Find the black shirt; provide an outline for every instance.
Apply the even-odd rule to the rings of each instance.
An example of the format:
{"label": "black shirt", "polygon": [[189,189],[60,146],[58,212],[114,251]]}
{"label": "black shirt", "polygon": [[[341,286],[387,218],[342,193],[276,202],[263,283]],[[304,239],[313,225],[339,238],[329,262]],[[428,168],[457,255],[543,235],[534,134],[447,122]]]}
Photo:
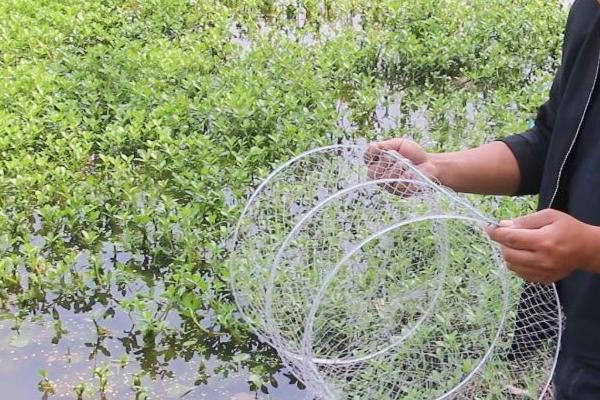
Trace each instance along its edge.
{"label": "black shirt", "polygon": [[593,224],[600,220],[600,171],[598,162],[600,158],[600,85],[596,85],[589,110],[583,123],[581,132],[568,163],[568,172],[566,198],[567,212],[574,217],[583,222]]}
{"label": "black shirt", "polygon": [[[572,6],[566,30],[561,66],[554,80],[548,101],[539,110],[534,126],[525,133],[510,136],[503,139],[518,160],[522,180],[517,194],[539,194],[539,209],[551,207],[566,212],[587,223],[600,226],[600,143],[600,90],[594,90],[600,80],[600,5],[597,0],[576,0]],[[578,271],[558,283],[559,295],[566,315],[561,352],[600,360],[600,275]],[[566,159],[566,168],[563,172],[563,164]],[[588,104],[591,95],[592,102]]]}
{"label": "black shirt", "polygon": [[[572,216],[585,223],[595,225],[600,221],[600,170],[599,166],[600,154],[600,85],[595,88],[588,112],[584,120],[580,134],[567,165],[563,194],[565,211]],[[580,343],[582,336],[589,337],[591,333],[589,329],[594,329],[598,335],[596,343],[588,343],[592,348],[597,348],[600,341],[600,275],[581,271],[577,271],[557,284],[559,295],[566,316],[564,338],[565,350],[577,353],[577,348],[582,350],[591,348]],[[589,330],[583,335],[582,329]],[[585,356],[591,354],[579,354]]]}

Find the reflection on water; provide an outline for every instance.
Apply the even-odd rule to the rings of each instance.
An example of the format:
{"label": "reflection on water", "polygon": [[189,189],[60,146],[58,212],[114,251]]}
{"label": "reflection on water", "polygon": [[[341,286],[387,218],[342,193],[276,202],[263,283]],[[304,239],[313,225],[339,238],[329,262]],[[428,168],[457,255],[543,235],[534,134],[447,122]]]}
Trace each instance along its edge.
{"label": "reflection on water", "polygon": [[[239,344],[229,334],[221,332],[211,309],[204,309],[200,321],[180,315],[165,295],[165,282],[150,272],[135,267],[147,262],[147,257],[125,251],[117,244],[105,242],[100,250],[103,274],[114,274],[114,284],[98,285],[90,281],[80,286],[71,284],[19,307],[9,306],[0,309],[0,361],[0,393],[11,393],[11,399],[63,398],[100,399],[175,399],[180,398],[225,400],[270,399],[307,399],[307,394],[289,373],[279,369],[279,362],[271,349],[252,339]],[[271,387],[261,388],[266,394],[251,385],[252,376],[249,371],[258,364],[267,375],[273,375]],[[81,251],[74,264],[73,270],[89,270],[93,256],[87,251]],[[23,269],[23,287],[27,287],[27,271]]]}
{"label": "reflection on water", "polygon": [[[47,315],[22,324],[16,332],[13,323],[5,320],[0,328],[0,359],[5,360],[0,365],[0,387],[3,393],[11,393],[12,399],[33,399],[42,397],[37,388],[40,381],[39,369],[47,371],[54,393],[50,398],[74,398],[76,387],[83,387],[90,398],[95,398],[101,387],[99,371],[104,369],[108,382],[103,391],[106,399],[135,398],[136,377],[140,377],[142,384],[138,392],[147,394],[148,398],[165,399],[187,398],[196,399],[251,399],[265,397],[249,390],[247,369],[241,368],[236,370],[222,364],[220,358],[226,354],[202,354],[196,351],[186,351],[182,348],[194,341],[190,337],[179,346],[171,341],[187,339],[172,337],[156,342],[140,334],[128,318],[123,315],[117,315],[111,319],[100,318],[104,325],[100,328],[105,336],[99,336],[93,317],[65,311],[61,319],[63,335],[57,340],[53,317]],[[285,385],[290,380],[283,373],[275,375],[280,388],[269,388],[273,399],[305,399],[305,394],[293,385]],[[226,378],[220,370],[232,369]]]}

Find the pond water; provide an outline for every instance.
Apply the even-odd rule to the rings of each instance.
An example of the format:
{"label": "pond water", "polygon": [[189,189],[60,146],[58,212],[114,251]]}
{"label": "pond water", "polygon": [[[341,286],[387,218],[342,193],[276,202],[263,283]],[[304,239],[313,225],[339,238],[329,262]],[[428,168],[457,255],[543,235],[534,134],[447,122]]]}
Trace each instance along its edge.
{"label": "pond water", "polygon": [[[99,339],[92,319],[80,314],[66,313],[66,317],[60,318],[64,329],[68,332],[56,344],[52,344],[54,335],[53,322],[45,318],[23,324],[17,333],[12,323],[4,322],[0,329],[0,359],[5,360],[0,365],[0,389],[4,393],[11,393],[12,399],[35,399],[43,396],[39,388],[40,378],[39,370],[46,370],[53,386],[51,398],[75,398],[74,386],[79,385],[88,385],[90,393],[100,388],[100,378],[96,368],[103,366],[108,377],[108,382],[105,392],[105,399],[135,398],[134,383],[135,375],[143,365],[150,370],[152,377],[146,376],[141,381],[149,398],[177,399],[178,398],[228,400],[258,399],[267,398],[265,394],[249,391],[248,372],[242,369],[226,377],[214,372],[219,368],[219,357],[205,359],[195,353],[189,360],[179,357],[166,362],[158,355],[166,348],[152,348],[141,346],[128,320],[118,318],[111,324],[106,337]],[[285,385],[287,379],[282,372],[275,376],[280,383],[278,388],[269,387],[270,399],[307,399],[306,394],[294,385]],[[200,377],[198,371],[202,365],[209,375],[205,384],[198,385],[194,382]]]}
{"label": "pond water", "polygon": [[[223,349],[215,348],[215,354],[207,356],[194,351],[186,352],[181,347],[187,344],[176,336],[161,338],[154,342],[143,334],[128,315],[118,310],[112,317],[104,318],[100,304],[92,313],[76,313],[64,309],[49,315],[36,316],[16,326],[14,321],[6,320],[0,323],[0,360],[0,389],[1,393],[11,393],[12,399],[29,399],[42,398],[43,392],[39,385],[41,381],[40,370],[46,371],[52,384],[51,398],[76,398],[74,388],[79,385],[90,394],[103,391],[106,399],[135,398],[135,375],[142,370],[140,390],[152,398],[174,399],[179,398],[227,400],[262,399],[308,399],[306,393],[293,384],[285,384],[290,381],[284,369],[275,375],[278,385],[268,387],[271,398],[261,392],[251,391],[248,383],[249,373],[245,368],[237,368],[224,362],[220,358],[236,355],[227,353],[236,350],[225,345]],[[168,318],[171,330],[185,332],[185,324],[177,325],[176,318]],[[106,387],[101,389],[101,375],[108,377]]]}
{"label": "pond water", "polygon": [[[81,398],[96,398],[101,386],[100,377],[102,373],[108,377],[103,396],[108,399],[143,398],[136,396],[134,379],[142,367],[148,373],[141,378],[141,392],[146,393],[149,399],[176,399],[180,398],[227,400],[265,399],[307,399],[306,393],[294,385],[286,384],[289,380],[283,371],[275,376],[279,383],[278,387],[269,387],[270,396],[249,390],[248,371],[241,369],[226,376],[218,372],[220,364],[219,355],[205,358],[197,353],[165,361],[164,353],[169,351],[168,346],[147,346],[127,317],[118,315],[102,328],[107,330],[105,337],[99,337],[93,319],[88,315],[62,312],[61,320],[62,328],[66,331],[60,339],[56,339],[53,317],[43,316],[22,324],[18,332],[14,330],[14,324],[4,320],[0,328],[0,359],[4,361],[0,365],[0,392],[11,394],[11,399],[30,399],[43,398],[44,394],[39,385],[41,380],[39,370],[46,370],[53,386],[49,398],[76,398],[74,387],[81,384],[90,395]],[[202,384],[195,383],[204,374],[208,377]]]}
{"label": "pond water", "polygon": [[[10,393],[12,399],[60,398],[103,399],[176,399],[180,398],[226,400],[270,399],[309,400],[306,392],[285,369],[273,370],[272,384],[259,390],[251,390],[249,365],[260,364],[276,356],[269,348],[255,341],[247,343],[235,343],[229,335],[220,333],[203,321],[201,327],[183,319],[165,303],[163,282],[138,274],[130,274],[130,280],[104,289],[88,284],[84,291],[60,291],[48,293],[29,310],[5,309],[0,312],[0,393]],[[119,271],[115,265],[134,261],[137,256],[120,250],[117,245],[108,242],[103,245],[102,254],[106,273]],[[141,293],[145,293],[148,313],[130,312],[127,303]],[[89,254],[83,251],[77,259],[77,268],[88,268]],[[27,272],[23,271],[23,287],[27,286]],[[149,332],[147,327],[151,322],[158,328]],[[154,300],[148,302],[148,295]]]}

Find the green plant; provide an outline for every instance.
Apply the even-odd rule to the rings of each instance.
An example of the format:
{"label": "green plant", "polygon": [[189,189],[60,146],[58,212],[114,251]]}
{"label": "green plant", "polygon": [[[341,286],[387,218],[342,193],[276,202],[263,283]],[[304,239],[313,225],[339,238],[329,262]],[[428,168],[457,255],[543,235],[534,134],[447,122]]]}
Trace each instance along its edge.
{"label": "green plant", "polygon": [[[250,189],[278,163],[310,147],[355,139],[410,135],[434,150],[456,150],[527,128],[546,94],[559,58],[562,27],[566,17],[558,1],[516,0],[509,4],[501,0],[344,1],[202,0],[53,1],[7,0],[0,2],[0,311],[16,329],[35,315],[50,316],[54,329],[53,341],[59,343],[72,334],[62,325],[63,310],[88,317],[94,308],[103,310],[94,317],[97,341],[90,344],[93,360],[104,355],[106,341],[121,339],[125,350],[141,352],[127,364],[137,364],[152,378],[168,375],[164,364],[176,358],[220,357],[223,371],[237,370],[242,365],[253,370],[252,385],[266,389],[280,362],[266,346],[258,344],[246,325],[241,323],[229,291],[224,246]],[[534,204],[532,200],[479,200],[482,207],[502,218],[513,217]],[[129,319],[133,327],[126,332],[112,332],[105,327],[118,316]],[[97,369],[98,384],[105,390],[111,384],[107,369]],[[79,383],[76,396],[91,396],[92,389]],[[231,362],[236,353],[253,353],[247,360]],[[145,386],[135,385],[138,398],[148,396]],[[199,371],[198,383],[206,381],[210,372]],[[47,375],[41,381],[49,389]]]}

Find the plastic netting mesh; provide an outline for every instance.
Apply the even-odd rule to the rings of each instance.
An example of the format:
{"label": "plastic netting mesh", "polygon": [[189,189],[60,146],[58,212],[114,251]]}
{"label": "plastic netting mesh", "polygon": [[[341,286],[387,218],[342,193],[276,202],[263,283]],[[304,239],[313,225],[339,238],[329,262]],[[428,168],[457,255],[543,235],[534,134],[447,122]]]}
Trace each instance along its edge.
{"label": "plastic netting mesh", "polygon": [[243,211],[235,231],[235,245],[229,258],[232,288],[241,313],[260,338],[270,343],[318,399],[351,399],[532,398],[543,398],[550,382],[561,333],[561,314],[554,285],[525,284],[508,272],[496,245],[486,235],[484,226],[494,222],[468,204],[466,200],[429,179],[395,153],[381,153],[374,159],[366,159],[364,146],[333,146],[310,151],[277,168],[256,190]]}

